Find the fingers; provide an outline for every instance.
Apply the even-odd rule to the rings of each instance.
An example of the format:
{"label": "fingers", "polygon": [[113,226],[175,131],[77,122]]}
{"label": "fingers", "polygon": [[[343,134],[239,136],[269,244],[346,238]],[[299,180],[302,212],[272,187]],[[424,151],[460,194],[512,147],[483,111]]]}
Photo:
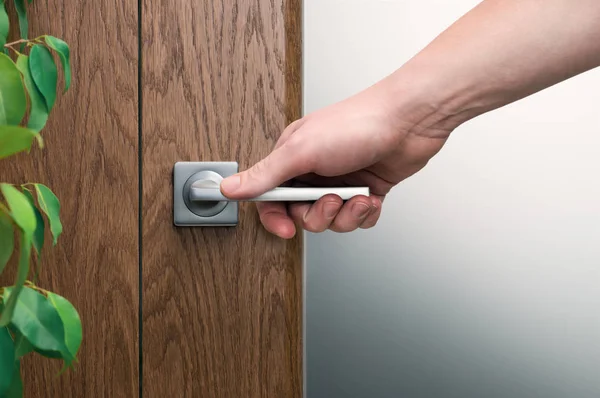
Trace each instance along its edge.
{"label": "fingers", "polygon": [[301,174],[305,174],[307,167],[307,163],[303,158],[298,143],[299,140],[295,140],[296,144],[289,139],[295,131],[301,127],[304,121],[301,119],[292,123],[284,130],[273,151],[266,157],[247,170],[225,179],[221,182],[221,190],[225,196],[234,199],[242,200],[251,198],[262,194]]}
{"label": "fingers", "polygon": [[289,145],[284,145],[276,149],[263,159],[247,170],[225,179],[221,182],[221,189],[224,195],[233,199],[248,199],[262,194],[305,172],[307,164],[300,155],[298,151],[294,151]]}
{"label": "fingers", "polygon": [[377,222],[381,213],[381,199],[377,197],[358,196],[345,203],[336,195],[328,195],[313,204],[299,203],[295,203],[289,206],[289,213],[292,219],[300,226],[307,231],[315,233],[319,233],[329,229],[335,232],[344,233],[353,231],[360,228],[365,229],[372,228]]}
{"label": "fingers", "polygon": [[341,233],[345,233],[353,231],[361,227],[363,224],[370,216],[374,210],[370,197],[361,196],[357,196],[346,202],[336,217],[330,228],[333,231]]}
{"label": "fingers", "polygon": [[296,228],[294,222],[288,214],[285,204],[280,202],[258,202],[257,207],[261,223],[262,223],[267,231],[283,239],[290,239],[294,237],[296,232]]}
{"label": "fingers", "polygon": [[320,233],[329,229],[335,232],[344,233],[353,231],[357,229],[368,229],[374,227],[378,221],[381,214],[382,202],[382,197],[376,196],[367,197],[363,196],[356,197],[344,204],[341,198],[336,195],[327,195],[313,204],[307,203],[293,203],[288,206],[280,202],[258,202],[257,206],[261,222],[267,231],[283,239],[292,239],[296,233],[296,224],[309,232]]}
{"label": "fingers", "polygon": [[289,206],[289,210],[291,217],[304,229],[310,232],[319,233],[329,229],[335,218],[338,214],[343,205],[342,199],[336,195],[326,195],[313,204],[301,203],[295,203]]}
{"label": "fingers", "polygon": [[371,199],[371,203],[372,209],[370,214],[363,222],[360,227],[362,229],[369,229],[375,226],[380,218],[382,206],[382,201],[379,197],[373,196]]}

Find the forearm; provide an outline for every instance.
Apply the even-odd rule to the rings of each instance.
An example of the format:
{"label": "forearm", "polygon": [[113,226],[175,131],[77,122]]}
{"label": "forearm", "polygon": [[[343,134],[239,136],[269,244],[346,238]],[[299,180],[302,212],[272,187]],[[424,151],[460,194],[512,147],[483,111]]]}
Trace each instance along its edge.
{"label": "forearm", "polygon": [[427,47],[386,80],[401,108],[410,109],[409,101],[417,104],[420,124],[427,128],[432,124],[441,123],[450,129],[469,119],[517,100],[600,65],[600,0],[485,0],[439,36]]}

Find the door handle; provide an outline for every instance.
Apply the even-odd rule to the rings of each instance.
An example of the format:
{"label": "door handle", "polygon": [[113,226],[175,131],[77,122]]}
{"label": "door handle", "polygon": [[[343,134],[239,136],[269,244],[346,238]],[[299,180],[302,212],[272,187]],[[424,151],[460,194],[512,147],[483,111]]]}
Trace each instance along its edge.
{"label": "door handle", "polygon": [[[345,187],[333,188],[311,187],[278,187],[254,198],[244,199],[244,201],[258,202],[265,201],[315,201],[327,195],[331,194],[339,196],[343,200],[347,200],[360,195],[369,196],[370,192],[368,187]],[[211,186],[204,181],[196,181],[191,186],[189,195],[191,201],[203,202],[228,201],[237,201],[228,198],[221,193],[219,186]]]}
{"label": "door handle", "polygon": [[[174,167],[173,175],[174,201],[173,213],[175,226],[235,226],[238,222],[238,201],[225,197],[220,190],[220,184],[223,179],[238,173],[238,162],[177,162]],[[368,187],[278,187],[258,196],[244,200],[252,202],[267,201],[315,201],[329,194],[337,195],[343,200],[348,200],[358,195],[370,196],[370,191]]]}

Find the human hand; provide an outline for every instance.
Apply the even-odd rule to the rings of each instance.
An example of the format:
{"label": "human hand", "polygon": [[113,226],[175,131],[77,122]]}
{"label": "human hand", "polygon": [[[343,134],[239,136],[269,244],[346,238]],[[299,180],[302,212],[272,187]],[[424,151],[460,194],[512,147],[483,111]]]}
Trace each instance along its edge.
{"label": "human hand", "polygon": [[306,230],[318,232],[330,229],[341,233],[374,226],[379,219],[383,200],[392,187],[422,169],[442,147],[451,132],[461,124],[484,113],[520,99],[573,76],[600,65],[600,30],[597,22],[600,15],[600,2],[592,0],[557,0],[540,9],[538,0],[485,0],[465,15],[392,75],[359,94],[300,119],[286,128],[272,153],[248,170],[224,180],[221,186],[223,194],[233,199],[247,199],[259,195],[284,183],[324,186],[370,186],[371,197],[355,197],[344,204],[338,196],[328,195],[313,204],[301,203],[258,203],[260,218],[267,230],[283,238],[292,238],[296,232],[294,222]]}
{"label": "human hand", "polygon": [[416,115],[403,117],[389,97],[389,92],[383,83],[372,87],[346,100],[323,109],[294,122],[285,129],[271,154],[249,169],[223,181],[221,187],[223,194],[233,199],[246,199],[254,197],[283,184],[332,187],[347,186],[369,186],[371,197],[358,196],[344,203],[337,195],[328,195],[311,204],[305,203],[258,202],[257,206],[261,221],[267,230],[282,238],[292,238],[296,232],[295,223],[310,232],[322,232],[328,229],[338,232],[348,232],[361,228],[372,228],[380,217],[383,200],[392,187],[423,168],[427,163],[442,147],[450,131],[442,128],[417,126]]}

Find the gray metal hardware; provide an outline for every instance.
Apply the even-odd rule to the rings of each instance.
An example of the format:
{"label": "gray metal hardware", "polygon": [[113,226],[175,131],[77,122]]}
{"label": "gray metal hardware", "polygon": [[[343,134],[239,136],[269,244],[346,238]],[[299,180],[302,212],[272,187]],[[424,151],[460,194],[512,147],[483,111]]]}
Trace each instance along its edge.
{"label": "gray metal hardware", "polygon": [[[174,168],[174,222],[176,226],[235,226],[238,222],[238,202],[224,196],[220,190],[220,184],[223,179],[238,173],[238,162],[177,162]],[[247,201],[315,201],[328,194],[334,194],[340,196],[345,201],[359,195],[369,196],[369,187],[341,187],[333,188],[311,187],[278,187],[254,198],[247,199]]]}

